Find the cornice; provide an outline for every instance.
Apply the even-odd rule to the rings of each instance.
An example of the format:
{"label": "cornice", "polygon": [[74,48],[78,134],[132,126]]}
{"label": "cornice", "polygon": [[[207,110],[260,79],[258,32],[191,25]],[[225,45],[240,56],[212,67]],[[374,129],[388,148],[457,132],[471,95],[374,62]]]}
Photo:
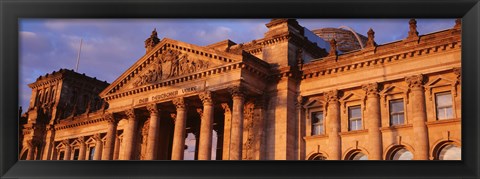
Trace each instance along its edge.
{"label": "cornice", "polygon": [[[349,62],[354,60],[345,59],[342,55],[338,56],[338,59],[328,58],[330,57],[323,58],[323,60],[304,64],[303,73],[302,79],[306,79],[319,77],[324,76],[330,74],[351,71],[373,66],[379,66],[387,64],[396,62],[400,60],[409,60],[415,57],[422,56],[428,54],[439,53],[441,52],[459,49],[461,48],[460,42],[456,41],[448,41],[447,43],[437,44],[427,46],[419,47],[408,47],[400,52],[385,56],[381,56],[380,54],[375,54],[364,57],[367,60],[358,61],[353,63]],[[365,53],[364,50],[355,52],[360,54]],[[341,61],[345,61],[345,63],[341,64]],[[356,56],[353,54],[349,56]]]}

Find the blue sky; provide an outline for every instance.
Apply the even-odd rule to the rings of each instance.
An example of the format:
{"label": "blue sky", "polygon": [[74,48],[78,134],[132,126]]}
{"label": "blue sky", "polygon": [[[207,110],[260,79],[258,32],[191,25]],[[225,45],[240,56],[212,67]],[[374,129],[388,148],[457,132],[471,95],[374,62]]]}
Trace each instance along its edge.
{"label": "blue sky", "polygon": [[[165,37],[198,45],[206,45],[227,39],[231,40],[237,43],[242,43],[261,38],[267,30],[265,26],[271,19],[19,19],[19,104],[26,110],[32,90],[26,85],[33,82],[41,75],[57,71],[61,68],[74,69],[81,38],[83,41],[80,61],[78,72],[109,82],[113,81],[141,57],[145,54],[144,41],[150,34],[152,30],[156,28],[160,39]],[[359,33],[365,35],[370,27],[375,31],[375,39],[378,44],[382,44],[402,39],[407,36],[409,19],[299,19],[299,24],[311,30],[328,27],[349,26]],[[425,34],[453,27],[455,19],[417,19],[417,27],[420,34]]]}

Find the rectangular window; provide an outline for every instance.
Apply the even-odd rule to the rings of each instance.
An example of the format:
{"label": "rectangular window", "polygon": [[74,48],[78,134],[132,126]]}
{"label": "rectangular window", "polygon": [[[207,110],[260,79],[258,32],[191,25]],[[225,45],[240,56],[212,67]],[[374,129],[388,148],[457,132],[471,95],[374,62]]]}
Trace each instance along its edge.
{"label": "rectangular window", "polygon": [[65,155],[64,151],[60,151],[59,157],[58,160],[64,160],[64,155]]}
{"label": "rectangular window", "polygon": [[353,106],[348,108],[349,120],[349,130],[351,131],[363,129],[362,128],[361,109],[361,107],[359,106]]}
{"label": "rectangular window", "polygon": [[450,92],[446,92],[442,93],[438,93],[435,95],[436,99],[436,104],[437,118],[438,120],[449,119],[453,118],[453,111],[452,96]]}
{"label": "rectangular window", "polygon": [[394,100],[390,101],[390,122],[391,126],[400,125],[404,124],[404,103],[403,99],[398,99],[400,100]]}
{"label": "rectangular window", "polygon": [[74,152],[73,160],[78,160],[79,154],[79,149],[75,149]]}
{"label": "rectangular window", "polygon": [[324,123],[323,112],[319,111],[320,112],[315,112],[311,113],[312,125],[311,135],[320,135],[324,134]]}
{"label": "rectangular window", "polygon": [[89,150],[89,160],[93,160],[94,155],[95,151],[95,147],[90,147]]}

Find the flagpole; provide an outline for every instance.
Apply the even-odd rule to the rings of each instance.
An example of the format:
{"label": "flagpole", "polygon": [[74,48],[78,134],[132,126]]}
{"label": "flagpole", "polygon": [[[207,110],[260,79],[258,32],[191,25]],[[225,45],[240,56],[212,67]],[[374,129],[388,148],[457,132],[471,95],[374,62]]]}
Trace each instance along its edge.
{"label": "flagpole", "polygon": [[82,38],[80,44],[80,45],[78,53],[77,60],[76,64],[75,71],[78,72],[78,68],[80,56],[82,46],[83,40]]}

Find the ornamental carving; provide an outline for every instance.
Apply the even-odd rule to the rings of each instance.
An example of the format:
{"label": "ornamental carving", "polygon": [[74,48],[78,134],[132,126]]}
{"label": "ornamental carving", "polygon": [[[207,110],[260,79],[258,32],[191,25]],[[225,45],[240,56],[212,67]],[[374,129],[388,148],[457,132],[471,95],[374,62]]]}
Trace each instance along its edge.
{"label": "ornamental carving", "polygon": [[201,108],[197,108],[196,110],[200,117],[200,120],[204,119],[203,118],[203,109]]}
{"label": "ornamental carving", "polygon": [[170,115],[172,119],[174,124],[175,124],[176,119],[176,115],[178,114],[175,113],[171,113]]}
{"label": "ornamental carving", "polygon": [[244,130],[247,135],[245,140],[244,138],[243,149],[243,159],[252,160],[254,151],[253,150],[253,144],[255,140],[256,137],[259,137],[255,131],[255,127],[258,126],[255,124],[254,117],[254,103],[252,102],[248,102],[244,107]]}
{"label": "ornamental carving", "polygon": [[405,78],[406,83],[408,84],[409,88],[422,88],[422,87],[424,83],[424,76],[420,74],[421,75],[416,75],[410,76]]}
{"label": "ornamental carving", "polygon": [[327,102],[331,103],[338,102],[338,90],[332,90],[324,93],[325,99]]}
{"label": "ornamental carving", "polygon": [[181,53],[180,51],[172,50],[167,50],[156,56],[152,57],[153,61],[149,64],[151,67],[137,77],[133,83],[134,87],[155,83],[165,79],[183,75],[206,69],[209,67],[209,62],[204,60],[190,58],[187,53]]}
{"label": "ornamental carving", "polygon": [[456,76],[458,81],[459,80],[460,82],[461,78],[461,74],[462,76],[461,72],[461,68],[455,67],[457,68],[453,68],[453,72]]}
{"label": "ornamental carving", "polygon": [[125,114],[127,115],[128,119],[135,119],[135,114],[134,109],[127,109],[129,110],[125,110]]}
{"label": "ornamental carving", "polygon": [[175,105],[177,109],[185,109],[186,105],[183,97],[179,97],[181,98],[176,98],[172,100],[173,104]]}
{"label": "ornamental carving", "polygon": [[378,83],[371,83],[363,85],[362,84],[362,89],[365,91],[367,96],[377,96],[378,94],[378,90],[379,88]]}
{"label": "ornamental carving", "polygon": [[417,24],[416,26],[417,22],[415,19],[410,19],[409,23],[409,27],[408,38],[417,37],[418,37]]}
{"label": "ornamental carving", "polygon": [[212,93],[210,91],[206,91],[204,92],[199,94],[199,97],[203,103],[204,104],[213,104],[212,99]]}
{"label": "ornamental carving", "polygon": [[229,88],[230,92],[232,95],[232,97],[237,98],[235,97],[244,98],[245,94],[244,93],[244,88],[241,86],[234,86]]}
{"label": "ornamental carving", "polygon": [[158,114],[159,110],[157,106],[157,104],[153,103],[155,104],[150,104],[146,106],[148,111],[151,113],[149,114]]}
{"label": "ornamental carving", "polygon": [[306,98],[300,95],[297,95],[296,106],[297,108],[301,108],[303,104],[304,103]]}
{"label": "ornamental carving", "polygon": [[113,114],[111,113],[106,113],[103,115],[103,119],[109,123],[115,123],[116,121]]}

